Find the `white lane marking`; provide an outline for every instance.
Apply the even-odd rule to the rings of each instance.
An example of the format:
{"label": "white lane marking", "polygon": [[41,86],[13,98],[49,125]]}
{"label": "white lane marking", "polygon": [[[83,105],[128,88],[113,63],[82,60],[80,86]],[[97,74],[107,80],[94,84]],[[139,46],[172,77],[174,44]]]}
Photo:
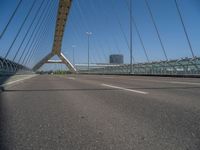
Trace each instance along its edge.
{"label": "white lane marking", "polygon": [[181,84],[194,85],[200,85],[200,83],[188,82],[182,82],[172,81],[174,82],[170,82],[168,83],[177,84]]}
{"label": "white lane marking", "polygon": [[108,87],[122,90],[126,91],[133,92],[141,94],[148,94],[148,92],[141,91],[129,89],[121,87],[110,85],[106,84],[102,84],[100,85]]}
{"label": "white lane marking", "polygon": [[35,77],[37,75],[33,75],[35,76],[28,77],[21,79],[9,82],[1,85],[2,86],[10,85],[15,83],[29,79]]}
{"label": "white lane marking", "polygon": [[75,79],[74,77],[68,77],[68,79],[72,80],[76,80]]}

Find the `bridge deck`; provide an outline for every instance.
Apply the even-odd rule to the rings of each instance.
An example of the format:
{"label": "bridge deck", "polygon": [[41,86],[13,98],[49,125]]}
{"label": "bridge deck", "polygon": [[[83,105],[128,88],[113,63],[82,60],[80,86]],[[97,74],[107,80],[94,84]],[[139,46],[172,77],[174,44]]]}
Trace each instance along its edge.
{"label": "bridge deck", "polygon": [[160,149],[168,149],[172,150],[183,149],[199,149],[200,105],[199,96],[200,98],[200,79],[194,79],[141,77],[111,76],[98,76],[88,75],[76,76],[78,75],[64,76],[42,75],[24,81],[24,83],[15,84],[7,88],[5,92],[1,93],[0,98],[0,144],[2,149],[100,149],[113,149],[117,150],[134,149]]}

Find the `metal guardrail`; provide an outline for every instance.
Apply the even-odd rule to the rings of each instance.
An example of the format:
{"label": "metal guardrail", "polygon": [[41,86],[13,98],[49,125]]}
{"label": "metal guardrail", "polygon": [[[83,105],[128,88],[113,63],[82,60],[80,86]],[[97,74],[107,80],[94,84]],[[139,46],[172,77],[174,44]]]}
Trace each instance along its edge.
{"label": "metal guardrail", "polygon": [[[133,70],[132,74],[139,75],[200,75],[200,57],[195,57],[197,58],[188,58],[166,61],[158,61],[147,63],[141,63],[133,64]],[[96,66],[91,68],[89,71],[85,69],[83,69],[83,67],[78,69],[80,74],[81,73],[100,74],[130,74],[130,65],[126,64],[122,64],[124,65],[116,65],[101,67]]]}

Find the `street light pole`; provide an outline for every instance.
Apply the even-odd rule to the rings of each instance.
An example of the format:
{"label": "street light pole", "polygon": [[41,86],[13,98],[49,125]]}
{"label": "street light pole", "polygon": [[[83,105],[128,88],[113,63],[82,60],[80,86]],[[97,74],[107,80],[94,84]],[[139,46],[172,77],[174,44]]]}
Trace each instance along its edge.
{"label": "street light pole", "polygon": [[75,49],[76,45],[72,45],[73,51],[73,64],[75,67]]}
{"label": "street light pole", "polygon": [[86,33],[88,37],[88,74],[90,70],[90,37],[92,34],[92,32],[86,32]]}
{"label": "street light pole", "polygon": [[132,0],[130,0],[130,74],[134,73],[133,72],[133,56],[132,43]]}

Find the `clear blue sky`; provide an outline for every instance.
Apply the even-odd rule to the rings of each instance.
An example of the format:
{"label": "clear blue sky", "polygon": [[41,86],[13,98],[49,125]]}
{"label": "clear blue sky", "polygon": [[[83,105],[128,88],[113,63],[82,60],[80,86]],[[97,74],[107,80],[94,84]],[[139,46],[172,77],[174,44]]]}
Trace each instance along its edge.
{"label": "clear blue sky", "polygon": [[[92,32],[90,49],[91,51],[91,62],[96,63],[104,63],[108,62],[109,55],[117,53],[123,54],[125,58],[125,62],[129,62],[129,50],[125,39],[122,32],[124,32],[129,41],[129,13],[127,5],[128,0],[73,0],[73,2],[67,23],[63,41],[62,52],[72,61],[72,45],[76,45],[75,52],[75,59],[76,63],[87,63],[87,37],[85,33],[87,30]],[[148,0],[154,16],[169,59],[173,59],[185,57],[191,57],[188,45],[175,5],[174,0]],[[146,6],[143,0],[133,0],[133,14],[148,54],[151,61],[158,60],[164,60],[164,56]],[[199,20],[200,12],[200,0],[178,0],[178,1],[182,14],[191,42],[195,55],[200,57],[200,18]],[[7,50],[18,30],[33,1],[34,0],[23,0],[22,4],[4,36],[0,41],[0,55],[4,56]],[[47,35],[41,40],[43,40],[39,50],[34,57],[30,65],[35,63],[51,50],[54,30],[55,20],[52,22],[48,22],[46,26],[49,28]],[[0,0],[0,33],[3,29],[19,0]],[[146,59],[134,26],[133,27],[133,53],[135,62],[145,62]],[[38,7],[42,0],[37,0],[30,18],[27,21],[16,43],[13,47],[12,52],[9,56],[11,60],[22,39]],[[57,14],[57,8],[55,8],[50,18]],[[123,27],[120,29],[119,21]],[[58,1],[54,0],[57,7]]]}

